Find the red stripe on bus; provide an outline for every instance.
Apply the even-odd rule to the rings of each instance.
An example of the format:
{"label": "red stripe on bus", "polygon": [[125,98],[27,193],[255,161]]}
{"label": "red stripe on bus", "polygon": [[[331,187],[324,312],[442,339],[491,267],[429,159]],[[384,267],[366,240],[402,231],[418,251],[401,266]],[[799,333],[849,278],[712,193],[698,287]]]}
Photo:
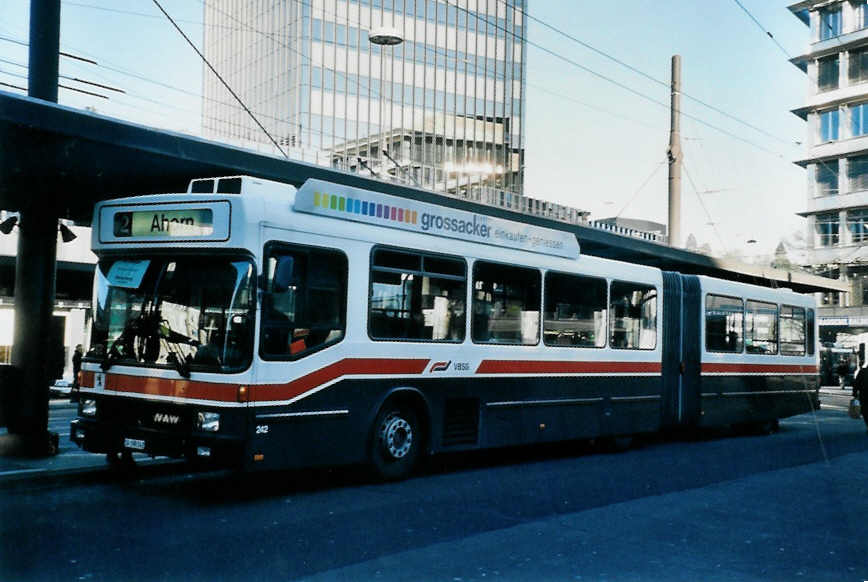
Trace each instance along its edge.
{"label": "red stripe on bus", "polygon": [[815,374],[819,372],[817,366],[811,365],[789,364],[760,364],[738,363],[704,363],[701,367],[702,373],[789,373]]}
{"label": "red stripe on bus", "polygon": [[113,374],[106,374],[105,389],[111,391],[155,396],[228,402],[236,402],[238,384],[218,383],[150,377]]}
{"label": "red stripe on bus", "polygon": [[[426,359],[400,359],[353,358],[342,360],[286,384],[249,385],[253,401],[269,401],[290,399],[345,375],[404,374],[421,374],[426,368],[430,360]],[[239,385],[234,383],[216,383],[114,374],[106,374],[106,390],[118,392],[177,398],[207,400],[222,402],[236,402]],[[86,386],[93,384],[93,372],[88,372],[91,376]]]}
{"label": "red stripe on bus", "polygon": [[661,366],[660,362],[594,362],[515,360],[483,360],[475,372],[479,374],[552,374],[563,373],[567,374],[580,373],[596,374],[615,373],[661,373]]}
{"label": "red stripe on bus", "polygon": [[365,375],[396,374],[400,375],[421,374],[425,369],[430,361],[429,359],[391,359],[369,358],[348,358],[325,367],[286,384],[271,384],[251,386],[253,401],[275,401],[291,399],[340,377],[347,375]]}

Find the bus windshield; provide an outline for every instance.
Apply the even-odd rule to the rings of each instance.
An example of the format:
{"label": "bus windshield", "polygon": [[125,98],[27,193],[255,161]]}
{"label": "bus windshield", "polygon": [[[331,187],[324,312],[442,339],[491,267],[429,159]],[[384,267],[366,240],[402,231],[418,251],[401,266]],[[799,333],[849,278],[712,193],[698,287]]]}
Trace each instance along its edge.
{"label": "bus windshield", "polygon": [[88,357],[101,360],[104,370],[115,364],[170,367],[187,377],[190,371],[230,372],[247,368],[252,356],[255,297],[255,278],[253,262],[247,258],[191,255],[168,257],[107,258],[100,261],[96,271],[92,341]]}

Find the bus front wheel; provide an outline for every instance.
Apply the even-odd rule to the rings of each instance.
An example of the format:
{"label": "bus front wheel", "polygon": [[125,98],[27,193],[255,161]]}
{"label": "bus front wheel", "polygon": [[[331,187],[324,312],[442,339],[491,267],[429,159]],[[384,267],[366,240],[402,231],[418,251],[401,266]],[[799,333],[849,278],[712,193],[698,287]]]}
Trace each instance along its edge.
{"label": "bus front wheel", "polygon": [[406,478],[412,471],[420,455],[422,443],[422,435],[418,415],[413,408],[405,404],[387,403],[379,412],[374,423],[369,455],[372,467],[377,477],[386,480],[397,480]]}

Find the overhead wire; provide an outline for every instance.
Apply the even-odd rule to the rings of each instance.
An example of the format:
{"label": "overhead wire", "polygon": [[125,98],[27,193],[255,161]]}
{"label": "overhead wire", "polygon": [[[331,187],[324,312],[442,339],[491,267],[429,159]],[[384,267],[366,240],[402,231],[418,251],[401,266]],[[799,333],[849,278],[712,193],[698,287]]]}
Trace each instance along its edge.
{"label": "overhead wire", "polygon": [[[747,15],[765,35],[773,41],[777,47],[781,50],[788,60],[792,60],[793,57],[790,54],[777,40],[771,32],[767,30],[751,12],[738,0],[733,0]],[[839,178],[839,171],[830,167],[825,160],[818,159],[815,163],[818,165],[822,166],[828,171],[832,172],[836,178]],[[835,36],[839,44],[842,44],[839,36]],[[826,23],[829,30],[833,30],[830,24]]]}
{"label": "overhead wire", "polygon": [[792,58],[788,52],[774,36],[770,31],[766,29],[752,13],[738,0],[733,0],[747,15],[768,37],[781,51],[787,58],[788,60]]}
{"label": "overhead wire", "polygon": [[650,182],[660,169],[664,165],[668,162],[668,156],[660,162],[640,185],[626,203],[615,216],[616,218],[620,217],[625,210],[633,203],[638,196]]}
{"label": "overhead wire", "polygon": [[[525,17],[558,34],[611,61],[633,72],[650,81],[668,89],[670,84],[602,50],[595,47],[571,34],[566,32],[543,20],[530,14],[519,6],[514,6],[515,10],[519,12]],[[682,90],[680,93],[683,97],[755,131],[784,144],[793,145],[791,141],[779,137],[747,121],[686,92]],[[496,0],[503,3],[508,7],[507,0]]]}
{"label": "overhead wire", "polygon": [[[238,110],[243,111],[241,107],[234,103],[211,98],[204,97],[200,94],[153,79],[103,62],[89,61],[94,63],[98,67],[128,77],[155,85],[189,96],[199,98]],[[187,113],[200,114],[200,111],[180,106],[169,101],[160,101],[125,90],[125,96],[144,101],[160,106]],[[262,112],[256,112],[260,119],[264,118],[276,121],[286,121],[282,118],[267,115]],[[126,107],[135,108],[140,106],[126,103],[113,98],[112,102]],[[22,64],[9,61],[7,63],[22,67],[27,67]],[[156,115],[161,115],[153,110],[142,109]],[[331,137],[338,137],[333,134],[322,134]],[[28,44],[16,41],[26,46]]]}
{"label": "overhead wire", "polygon": [[283,149],[242,100],[210,63],[187,35],[165,10],[159,2],[159,0],[152,0],[155,4],[171,23],[175,29],[179,32],[192,49],[196,52],[208,68],[214,73],[224,86],[245,110],[257,125],[265,134],[280,153],[287,158],[289,157]]}
{"label": "overhead wire", "polygon": [[[626,91],[642,99],[667,109],[671,108],[670,104],[655,98],[584,65],[575,60],[528,39],[524,35],[520,35],[501,26],[495,24],[494,27],[501,30],[519,40],[541,51]],[[781,159],[785,159],[784,155],[758,144],[751,140],[710,123],[701,118],[681,110],[678,113],[718,132],[749,145],[768,154]],[[472,14],[468,9],[458,5],[456,0],[452,0],[454,4],[447,0],[446,5],[453,6],[468,14]]]}
{"label": "overhead wire", "polygon": [[706,215],[710,224],[722,246],[724,253],[729,253],[728,249],[720,233],[716,223],[713,218],[700,194],[692,177],[688,170],[685,157],[682,151],[682,167],[701,206]]}

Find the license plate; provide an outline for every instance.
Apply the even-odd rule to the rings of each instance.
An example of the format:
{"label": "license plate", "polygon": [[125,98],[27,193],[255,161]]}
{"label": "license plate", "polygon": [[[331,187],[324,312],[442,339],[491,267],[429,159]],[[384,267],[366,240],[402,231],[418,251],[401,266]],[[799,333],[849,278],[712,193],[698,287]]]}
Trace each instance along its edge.
{"label": "license plate", "polygon": [[129,449],[140,450],[145,450],[145,441],[140,439],[124,438],[124,447]]}

